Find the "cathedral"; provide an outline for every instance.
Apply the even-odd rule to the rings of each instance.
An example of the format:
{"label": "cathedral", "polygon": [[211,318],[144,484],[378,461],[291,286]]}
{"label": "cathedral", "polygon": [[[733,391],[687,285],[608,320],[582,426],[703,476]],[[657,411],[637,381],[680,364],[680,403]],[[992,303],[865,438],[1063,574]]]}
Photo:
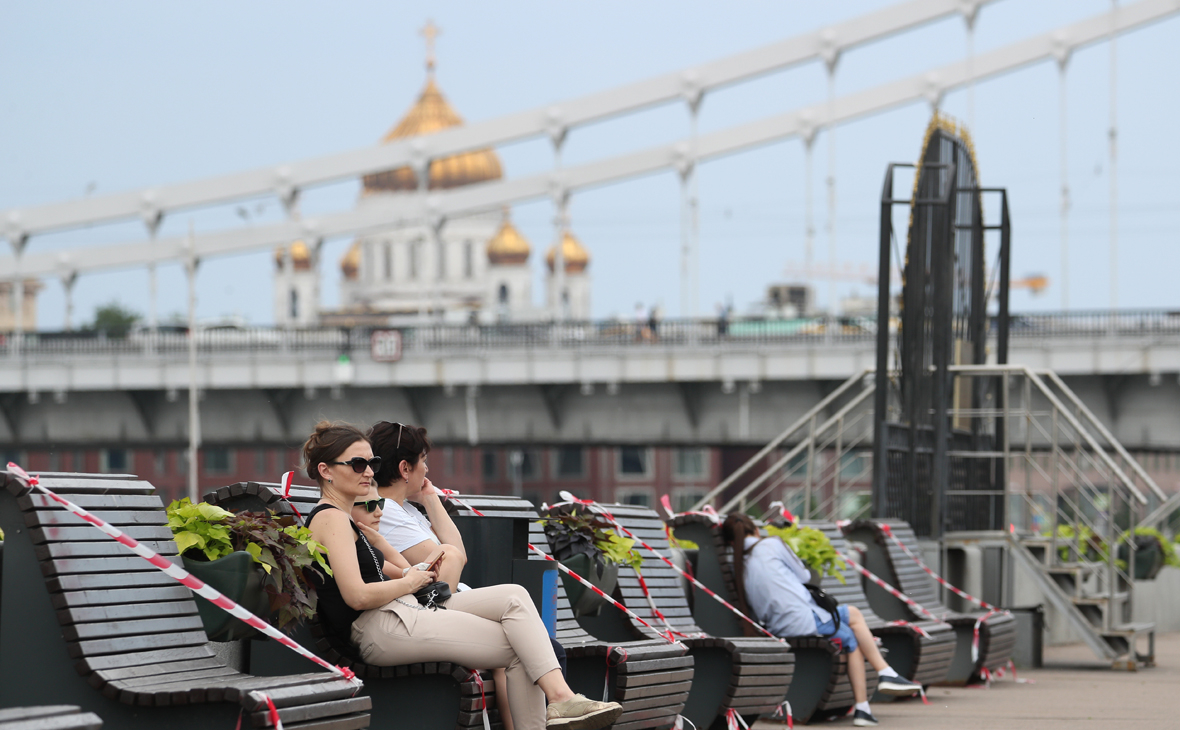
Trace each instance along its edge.
{"label": "cathedral", "polygon": [[[564,289],[559,295],[555,273],[556,244],[545,255],[547,291],[543,305],[533,299],[532,245],[512,223],[510,209],[447,220],[438,237],[426,226],[394,228],[357,237],[338,264],[341,278],[339,309],[320,308],[318,278],[321,268],[313,261],[314,253],[301,241],[275,251],[275,321],[278,326],[353,325],[392,325],[425,317],[435,321],[482,323],[549,320],[560,315],[568,319],[590,319],[589,253],[568,229],[563,231]],[[427,39],[427,80],[415,103],[383,139],[383,143],[423,135],[464,124],[441,92],[435,80],[432,41],[438,31],[429,24],[423,32]],[[503,176],[501,161],[493,149],[481,149],[431,161],[427,174],[428,190],[443,190],[500,180]],[[364,176],[358,207],[365,207],[390,197],[420,194],[420,184],[416,172],[408,166]]]}

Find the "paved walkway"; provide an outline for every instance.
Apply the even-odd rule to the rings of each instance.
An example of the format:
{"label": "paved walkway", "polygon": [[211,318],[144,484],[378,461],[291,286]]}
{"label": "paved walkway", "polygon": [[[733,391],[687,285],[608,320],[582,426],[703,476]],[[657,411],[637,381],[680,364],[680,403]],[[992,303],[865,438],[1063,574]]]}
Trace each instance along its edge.
{"label": "paved walkway", "polygon": [[[1092,653],[1082,644],[1045,648],[1043,669],[1020,671],[1019,676],[1034,682],[1015,684],[1009,676],[995,682],[990,689],[932,688],[928,695],[930,707],[915,701],[873,704],[881,729],[1034,730],[1065,728],[1080,730],[1122,728],[1180,728],[1180,634],[1174,633],[1156,637],[1157,666],[1135,672],[1116,672],[1094,658]],[[752,730],[781,730],[786,726],[759,720]],[[851,717],[817,725],[821,727],[851,727]]]}

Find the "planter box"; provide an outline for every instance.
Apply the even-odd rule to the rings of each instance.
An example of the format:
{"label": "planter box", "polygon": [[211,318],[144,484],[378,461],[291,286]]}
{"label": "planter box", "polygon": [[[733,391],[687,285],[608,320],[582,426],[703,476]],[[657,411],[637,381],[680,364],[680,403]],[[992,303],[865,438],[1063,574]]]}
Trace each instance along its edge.
{"label": "planter box", "polygon": [[[237,551],[215,561],[201,561],[182,556],[185,569],[229,598],[266,621],[270,618],[269,596],[263,589],[265,578],[265,571],[247,552]],[[194,594],[199,613],[210,641],[225,642],[262,636],[259,632],[202,597]]]}
{"label": "planter box", "polygon": [[[594,562],[589,556],[579,553],[559,562],[609,595],[613,592],[617,584],[618,567],[615,563],[606,562],[601,576],[597,573]],[[588,616],[598,616],[608,601],[563,573],[561,577],[575,617]]]}

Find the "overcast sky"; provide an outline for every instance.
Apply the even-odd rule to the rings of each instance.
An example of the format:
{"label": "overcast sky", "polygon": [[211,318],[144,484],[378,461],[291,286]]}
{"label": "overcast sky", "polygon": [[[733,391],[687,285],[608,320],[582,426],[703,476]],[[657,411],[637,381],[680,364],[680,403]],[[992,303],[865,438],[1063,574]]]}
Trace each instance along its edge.
{"label": "overcast sky", "polygon": [[[709,61],[890,5],[872,0],[832,2],[535,2],[169,3],[112,1],[0,4],[0,209],[216,175],[371,145],[410,107],[424,82],[422,25],[430,18],[443,29],[437,45],[439,85],[456,110],[470,122],[547,104]],[[1180,309],[1176,287],[1180,222],[1180,146],[1176,142],[1180,17],[1125,35],[1118,45],[1119,206],[1118,305]],[[804,154],[800,140],[785,140],[700,167],[700,311],[730,297],[742,311],[804,256]],[[1060,309],[1062,273],[1059,218],[1060,158],[1057,67],[1045,62],[975,86],[973,128],[983,184],[1009,188],[1014,228],[1013,275],[1045,274],[1051,285],[1041,296],[1013,292],[1015,310]],[[678,180],[670,172],[580,193],[572,199],[572,227],[592,255],[594,315],[629,314],[636,302],[661,303],[669,317],[680,313]],[[1070,308],[1102,308],[1110,305],[1109,45],[1100,43],[1076,53],[1068,65],[1068,166],[1073,205],[1070,217]],[[874,265],[881,180],[887,162],[915,160],[931,108],[921,102],[837,128],[835,258],[842,265]],[[836,67],[836,95],[865,89],[965,57],[966,24],[957,16],[847,53]],[[825,100],[826,71],[818,61],[711,94],[701,110],[700,131],[707,132]],[[236,313],[259,325],[273,321],[271,255],[262,252],[204,262],[200,274],[199,315],[207,319]],[[682,138],[689,132],[686,107],[677,103],[571,132],[565,152],[570,165]],[[999,0],[980,11],[974,46],[981,53],[1109,9],[1108,0]],[[76,287],[76,322],[91,318],[95,306],[112,301],[147,313],[147,274],[130,271],[81,277]],[[30,252],[145,237],[142,224],[130,223],[32,238]],[[533,244],[540,299],[541,256],[553,238],[550,203],[517,206],[514,220]],[[816,139],[814,172],[816,260],[827,263],[827,139]],[[553,160],[547,141],[537,140],[500,149],[508,178],[543,171]],[[235,205],[168,218],[161,235],[213,230],[240,222]],[[350,182],[308,194],[304,214],[341,210],[355,201],[358,186]],[[323,304],[338,306],[339,260],[350,241],[333,239],[325,244]],[[185,309],[182,272],[172,265],[160,270],[160,315]],[[65,304],[60,283],[50,279],[39,301],[39,327],[60,329]],[[872,293],[869,283],[818,284],[819,296]],[[275,203],[247,207],[252,223],[276,221],[282,213]],[[967,93],[948,94],[941,108],[966,122]]]}

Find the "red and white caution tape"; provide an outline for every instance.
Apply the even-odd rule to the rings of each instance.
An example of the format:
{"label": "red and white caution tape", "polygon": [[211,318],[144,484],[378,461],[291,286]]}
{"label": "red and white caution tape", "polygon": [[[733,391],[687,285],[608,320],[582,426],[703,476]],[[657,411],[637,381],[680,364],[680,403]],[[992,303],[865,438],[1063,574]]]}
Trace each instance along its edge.
{"label": "red and white caution tape", "polygon": [[911,551],[897,536],[893,534],[890,525],[883,523],[877,523],[880,530],[888,537],[909,557],[924,571],[940,584],[957,595],[994,614],[1009,613],[963,591],[936,573],[924,562],[922,558]]}
{"label": "red and white caution tape", "polygon": [[662,638],[673,644],[678,644],[677,640],[667,637],[656,629],[649,623],[608,595],[600,589],[536,546],[529,543],[528,548],[540,555],[545,559],[555,563],[559,570],[565,573],[597,594],[638,622],[650,629]]}
{"label": "red and white caution tape", "polygon": [[745,730],[749,730],[749,726],[744,719],[733,707],[727,709],[725,714],[727,730],[739,730],[739,727]]}
{"label": "red and white caution tape", "polygon": [[484,730],[491,730],[491,726],[487,706],[484,684],[482,677],[477,670],[472,670],[469,678],[474,680],[480,691],[482,718]]}
{"label": "red and white caution tape", "polygon": [[[675,564],[672,560],[638,537],[617,521],[610,512],[597,503],[591,500],[582,500],[575,497],[570,492],[562,491],[559,496],[568,502],[585,505],[601,514],[618,529],[661,560],[679,574],[688,580],[696,587],[768,637],[786,643],[784,639],[775,635],[700,582],[692,575]],[[647,590],[641,576],[640,581],[646,595]],[[657,610],[656,614],[664,618]],[[690,514],[705,514],[703,513],[686,513]]]}
{"label": "red and white caution tape", "polygon": [[793,730],[793,719],[791,707],[789,701],[785,700],[777,706],[775,711],[772,716],[772,719],[785,719],[789,730]]}
{"label": "red and white caution tape", "polygon": [[[44,494],[70,512],[98,529],[146,560],[152,565],[220,608],[276,641],[318,665],[352,683],[357,691],[363,685],[351,670],[334,665],[317,656],[284,634],[205,583],[178,566],[106,522],[40,484],[37,477],[29,476],[19,465],[9,462],[7,466],[25,485]],[[272,716],[277,719],[277,709]]]}
{"label": "red and white caution tape", "polygon": [[283,490],[281,496],[284,501],[289,505],[301,522],[305,522],[303,516],[295,506],[289,499],[290,491],[295,473],[294,471],[289,471],[284,473],[281,479],[281,483]]}
{"label": "red and white caution tape", "polygon": [[787,509],[782,501],[773,501],[768,506],[768,511],[772,512],[777,511],[782,518],[788,523],[793,524],[796,522],[795,516]]}
{"label": "red and white caution tape", "polygon": [[[927,616],[932,620],[942,623],[941,619],[909,597],[873,573],[845,554],[840,554],[841,559],[871,581],[918,612]],[[918,626],[904,621],[894,621],[889,625],[903,625],[911,627],[929,638],[928,634]]]}
{"label": "red and white caution tape", "polygon": [[[698,511],[690,511],[679,513],[680,514],[700,515],[705,517],[716,524],[722,523],[722,518],[711,505],[707,505]],[[670,519],[678,515],[672,509],[669,495],[661,495],[660,502]]]}

